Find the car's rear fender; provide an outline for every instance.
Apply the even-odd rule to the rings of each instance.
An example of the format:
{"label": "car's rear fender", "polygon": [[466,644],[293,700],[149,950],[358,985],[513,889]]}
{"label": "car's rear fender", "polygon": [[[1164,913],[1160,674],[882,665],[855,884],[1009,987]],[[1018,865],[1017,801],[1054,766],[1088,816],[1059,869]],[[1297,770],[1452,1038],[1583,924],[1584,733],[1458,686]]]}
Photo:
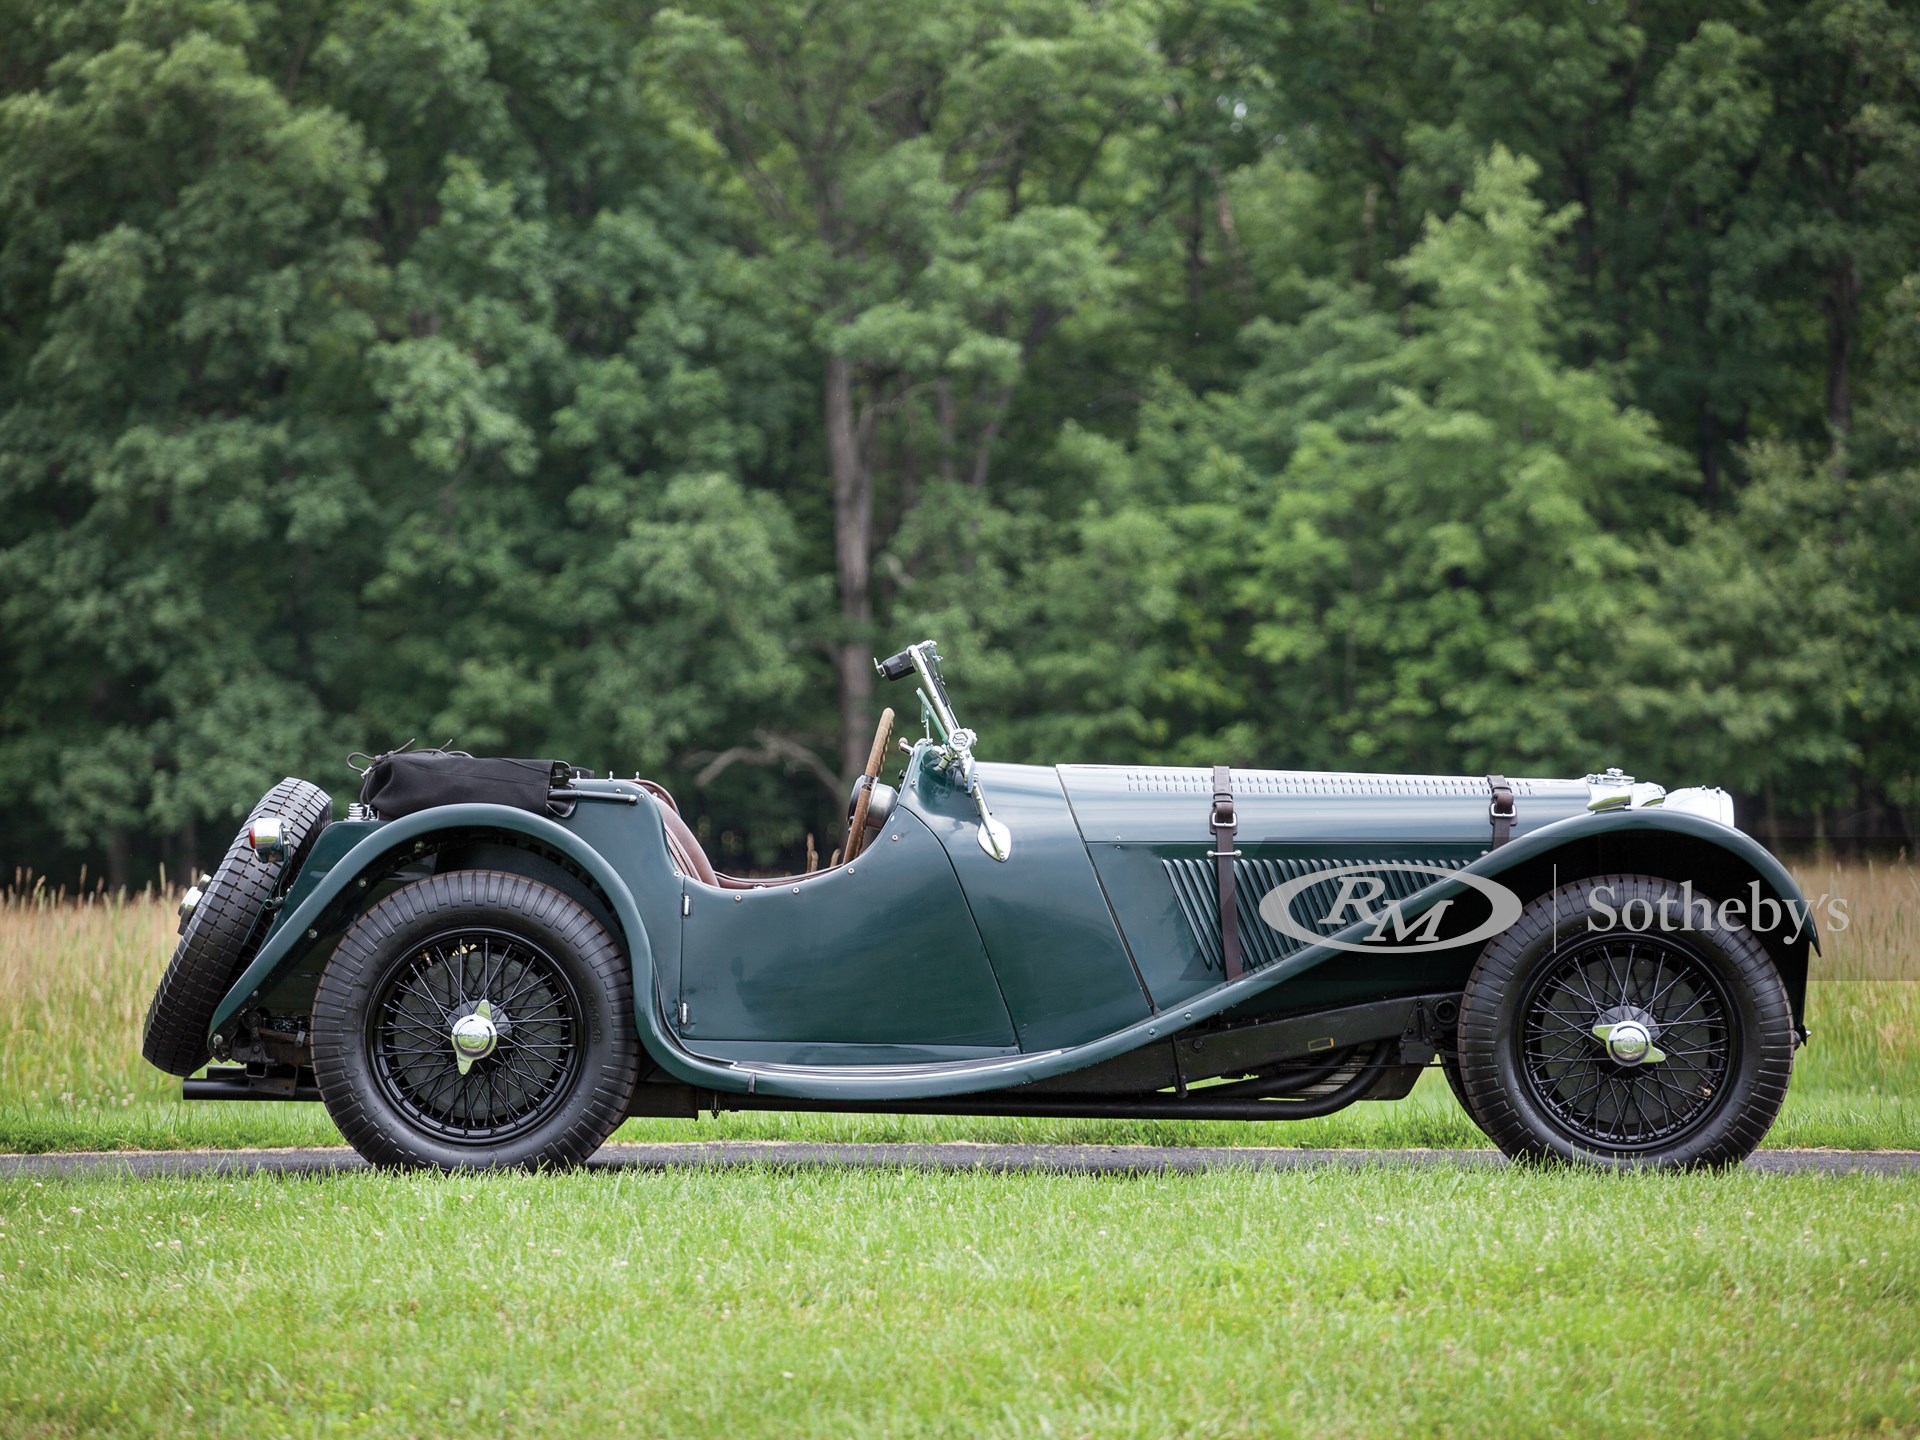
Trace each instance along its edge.
{"label": "car's rear fender", "polygon": [[[446,854],[462,867],[489,862],[553,884],[586,900],[624,943],[632,965],[638,1027],[651,1052],[670,1045],[660,1021],[656,962],[643,909],[677,904],[678,887],[653,801],[639,798],[632,811],[622,810],[621,845],[600,847],[569,825],[509,806],[465,804],[438,807],[389,822],[361,827],[342,821],[335,828],[344,835],[359,827],[360,838],[321,873],[303,876],[254,958],[216,1009],[211,1031],[218,1032],[318,949],[333,942],[378,885],[430,855]],[[647,908],[635,896],[637,888],[655,902]]]}

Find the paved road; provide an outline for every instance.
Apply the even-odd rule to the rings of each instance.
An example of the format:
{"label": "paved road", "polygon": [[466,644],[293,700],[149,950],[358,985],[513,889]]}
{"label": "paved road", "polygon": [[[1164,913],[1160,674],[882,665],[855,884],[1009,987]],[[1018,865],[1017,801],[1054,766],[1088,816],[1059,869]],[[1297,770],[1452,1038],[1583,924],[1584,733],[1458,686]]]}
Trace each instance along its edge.
{"label": "paved road", "polygon": [[[1199,1172],[1230,1169],[1279,1170],[1381,1166],[1430,1169],[1503,1167],[1506,1163],[1496,1152],[1468,1150],[1338,1150],[1066,1145],[998,1145],[967,1143],[842,1144],[718,1141],[605,1146],[589,1163],[590,1169],[724,1169],[766,1165],[829,1168],[903,1167],[933,1171],[1115,1175]],[[336,1148],[227,1151],[123,1152],[0,1157],[0,1179],[127,1173],[136,1177],[253,1173],[316,1175],[367,1169],[366,1163],[348,1149]],[[1807,1173],[1900,1175],[1920,1174],[1920,1151],[1762,1150],[1746,1162],[1746,1169],[1769,1174]]]}

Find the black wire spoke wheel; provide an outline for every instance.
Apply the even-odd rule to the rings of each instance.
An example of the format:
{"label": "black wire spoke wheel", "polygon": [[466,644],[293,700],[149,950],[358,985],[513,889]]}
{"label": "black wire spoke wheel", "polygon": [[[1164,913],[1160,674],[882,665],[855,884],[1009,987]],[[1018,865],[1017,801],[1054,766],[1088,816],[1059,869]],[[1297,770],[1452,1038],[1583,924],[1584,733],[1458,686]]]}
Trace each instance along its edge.
{"label": "black wire spoke wheel", "polygon": [[1710,906],[1706,919],[1668,928],[1631,928],[1620,917],[1632,913],[1679,915],[1689,893],[1673,880],[1644,875],[1607,874],[1573,881],[1527,902],[1515,923],[1487,943],[1463,989],[1455,1050],[1460,1095],[1470,1115],[1508,1156],[1614,1167],[1692,1168],[1735,1164],[1750,1154],[1771,1127],[1785,1099],[1797,1037],[1792,1003],[1773,954],[1758,936]]}
{"label": "black wire spoke wheel", "polygon": [[581,1072],[580,1007],[577,991],[553,957],[524,938],[491,929],[463,929],[434,937],[396,962],[368,1016],[375,1071],[389,1099],[420,1129],[459,1144],[490,1145],[534,1129],[577,1083]]}
{"label": "black wire spoke wheel", "polygon": [[451,870],[404,886],[369,907],[344,934],[319,982],[313,1009],[313,1064],[322,1099],[349,1143],[374,1164],[446,1169],[566,1166],[586,1160],[624,1120],[637,1083],[642,1053],[634,1018],[631,965],[609,922],[575,896],[522,875],[489,870]]}
{"label": "black wire spoke wheel", "polygon": [[1664,935],[1605,935],[1563,952],[1537,977],[1523,1008],[1521,1046],[1525,1078],[1536,1102],[1575,1139],[1618,1152],[1664,1145],[1699,1127],[1723,1100],[1736,1057],[1737,1038],[1725,989],[1696,956]]}

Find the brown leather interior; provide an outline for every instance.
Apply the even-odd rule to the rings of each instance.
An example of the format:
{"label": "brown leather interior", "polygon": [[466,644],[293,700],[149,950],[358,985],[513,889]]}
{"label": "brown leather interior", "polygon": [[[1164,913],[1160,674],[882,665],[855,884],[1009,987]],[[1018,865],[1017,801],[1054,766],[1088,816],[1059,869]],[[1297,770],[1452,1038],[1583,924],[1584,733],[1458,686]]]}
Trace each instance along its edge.
{"label": "brown leather interior", "polygon": [[677,804],[669,793],[655,782],[642,780],[637,782],[656,798],[671,859],[680,873],[703,884],[728,889],[761,889],[773,884],[788,884],[822,877],[830,873],[833,867],[795,876],[747,879],[719,874],[712,865],[697,837],[678,812]]}
{"label": "brown leather interior", "polygon": [[678,810],[677,802],[669,791],[662,785],[653,781],[636,777],[635,782],[642,788],[662,801],[677,814]]}
{"label": "brown leather interior", "polygon": [[657,806],[663,822],[668,848],[676,866],[685,875],[708,885],[718,886],[720,881],[697,838],[672,805],[669,797],[668,801]]}

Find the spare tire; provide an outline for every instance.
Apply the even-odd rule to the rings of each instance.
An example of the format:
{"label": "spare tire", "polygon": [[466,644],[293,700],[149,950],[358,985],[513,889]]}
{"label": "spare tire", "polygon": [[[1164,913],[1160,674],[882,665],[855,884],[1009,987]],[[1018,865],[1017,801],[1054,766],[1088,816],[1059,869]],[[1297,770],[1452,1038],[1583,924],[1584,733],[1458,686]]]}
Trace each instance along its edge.
{"label": "spare tire", "polygon": [[151,1002],[145,1022],[143,1052],[148,1061],[169,1074],[185,1077],[209,1060],[208,1031],[219,1003],[256,953],[262,934],[265,903],[298,871],[314,841],[331,818],[331,797],[315,785],[290,776],[272,788],[249,812],[248,823],[267,813],[283,817],[284,859],[271,860],[254,852],[244,824],[213,874],[201,884],[199,900],[181,922],[181,938]]}

